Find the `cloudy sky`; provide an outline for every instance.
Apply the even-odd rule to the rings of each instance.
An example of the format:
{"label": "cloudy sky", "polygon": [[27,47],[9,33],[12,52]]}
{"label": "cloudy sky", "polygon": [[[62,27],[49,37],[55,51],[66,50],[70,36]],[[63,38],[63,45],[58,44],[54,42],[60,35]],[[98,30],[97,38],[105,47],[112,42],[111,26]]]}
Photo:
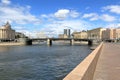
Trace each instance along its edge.
{"label": "cloudy sky", "polygon": [[112,27],[120,27],[120,1],[118,0],[0,0],[0,24],[1,26],[4,25],[8,20],[11,24],[12,28],[16,30],[17,31],[22,32],[26,34],[32,35],[33,33],[44,32],[47,34],[56,35],[62,33],[63,33],[63,29],[69,28],[72,31],[91,30],[90,29],[101,27],[105,28]]}

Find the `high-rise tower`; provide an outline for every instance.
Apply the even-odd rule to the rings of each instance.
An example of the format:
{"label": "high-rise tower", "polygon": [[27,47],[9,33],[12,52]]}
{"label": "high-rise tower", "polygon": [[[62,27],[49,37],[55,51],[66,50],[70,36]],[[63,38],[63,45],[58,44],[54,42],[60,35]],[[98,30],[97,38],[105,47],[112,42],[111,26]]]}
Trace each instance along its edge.
{"label": "high-rise tower", "polygon": [[66,35],[68,36],[69,39],[71,34],[70,33],[70,29],[64,29],[64,35]]}

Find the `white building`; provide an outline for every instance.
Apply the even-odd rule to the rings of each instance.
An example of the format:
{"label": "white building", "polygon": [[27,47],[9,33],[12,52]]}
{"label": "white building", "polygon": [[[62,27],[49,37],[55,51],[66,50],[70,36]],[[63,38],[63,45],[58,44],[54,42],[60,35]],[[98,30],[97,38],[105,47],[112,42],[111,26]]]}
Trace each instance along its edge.
{"label": "white building", "polygon": [[15,30],[11,29],[11,26],[8,21],[6,24],[1,27],[0,28],[0,40],[14,40],[15,38]]}

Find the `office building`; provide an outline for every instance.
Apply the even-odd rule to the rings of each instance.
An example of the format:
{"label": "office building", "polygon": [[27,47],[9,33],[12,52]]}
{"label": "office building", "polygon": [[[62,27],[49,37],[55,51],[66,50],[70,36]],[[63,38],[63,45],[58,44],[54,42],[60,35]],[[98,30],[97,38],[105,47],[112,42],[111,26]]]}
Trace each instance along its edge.
{"label": "office building", "polygon": [[64,34],[66,37],[67,35],[69,39],[71,35],[70,29],[64,29]]}

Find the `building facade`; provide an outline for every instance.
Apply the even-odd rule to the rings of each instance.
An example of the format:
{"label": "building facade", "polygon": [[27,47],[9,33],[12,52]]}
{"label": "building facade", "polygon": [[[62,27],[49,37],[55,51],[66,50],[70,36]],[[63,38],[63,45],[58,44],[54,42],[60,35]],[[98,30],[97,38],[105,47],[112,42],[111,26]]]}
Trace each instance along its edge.
{"label": "building facade", "polygon": [[120,39],[120,29],[107,29],[103,31],[102,34],[102,39],[105,40]]}
{"label": "building facade", "polygon": [[15,30],[11,29],[11,24],[10,26],[9,22],[8,22],[0,28],[0,39],[3,40],[14,40],[15,38]]}
{"label": "building facade", "polygon": [[113,38],[116,39],[120,39],[120,29],[114,29],[113,32]]}
{"label": "building facade", "polygon": [[83,32],[73,32],[72,36],[73,34],[73,38],[80,39],[87,39],[88,37],[88,35],[86,31],[81,31]]}
{"label": "building facade", "polygon": [[65,34],[59,34],[59,38],[70,38]]}
{"label": "building facade", "polygon": [[97,29],[88,30],[87,34],[88,32],[88,39],[89,39],[102,40],[102,31],[107,30],[103,28],[95,28]]}
{"label": "building facade", "polygon": [[103,31],[102,34],[102,40],[108,40],[113,39],[113,29],[107,29]]}

